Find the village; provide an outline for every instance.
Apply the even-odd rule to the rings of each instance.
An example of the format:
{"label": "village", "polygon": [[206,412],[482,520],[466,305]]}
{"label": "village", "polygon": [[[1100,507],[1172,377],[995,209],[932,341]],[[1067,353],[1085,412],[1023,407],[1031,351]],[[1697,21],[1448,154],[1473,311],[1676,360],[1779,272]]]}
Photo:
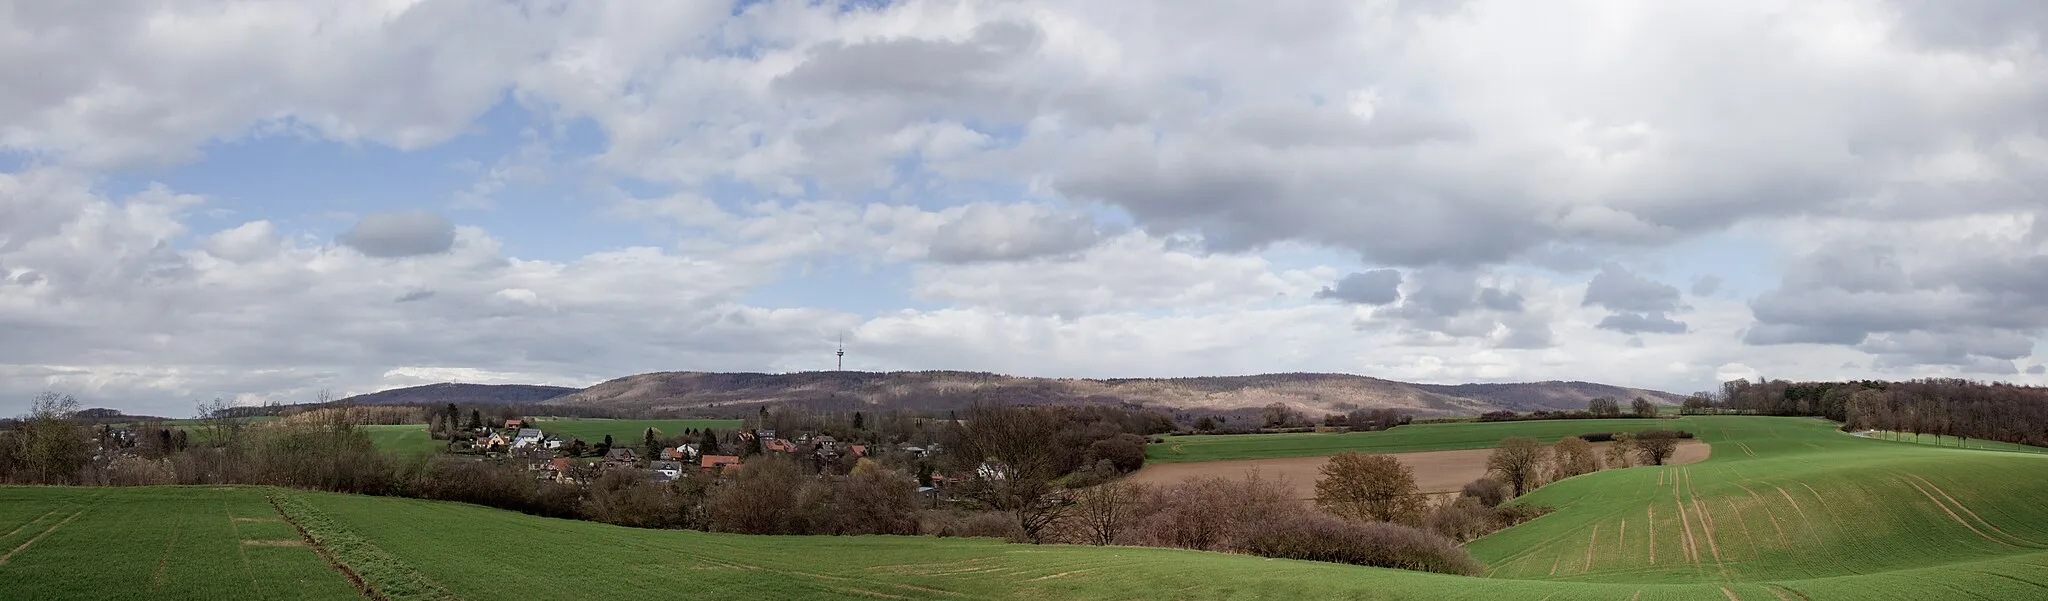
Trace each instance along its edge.
{"label": "village", "polygon": [[[781,456],[792,459],[816,473],[842,475],[850,472],[863,458],[918,477],[918,492],[933,501],[948,483],[957,480],[935,470],[934,465],[942,443],[904,444],[846,442],[829,435],[802,432],[786,435],[769,428],[693,429],[668,437],[648,428],[637,446],[608,436],[596,442],[547,433],[540,426],[547,422],[518,418],[504,420],[499,427],[483,427],[459,434],[449,444],[449,454],[521,464],[539,480],[566,483],[584,483],[613,471],[636,472],[653,483],[669,483],[690,472],[711,477],[729,476],[750,462]],[[978,472],[997,473],[999,465],[980,465]]]}

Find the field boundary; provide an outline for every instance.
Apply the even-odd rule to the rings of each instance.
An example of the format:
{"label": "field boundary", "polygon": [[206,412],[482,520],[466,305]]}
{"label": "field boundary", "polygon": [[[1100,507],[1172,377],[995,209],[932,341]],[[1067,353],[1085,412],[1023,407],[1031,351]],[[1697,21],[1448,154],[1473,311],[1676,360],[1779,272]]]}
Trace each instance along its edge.
{"label": "field boundary", "polygon": [[460,597],[403,563],[372,543],[332,520],[323,512],[302,500],[286,494],[265,494],[281,518],[298,530],[309,546],[369,598],[381,601],[395,601],[417,599],[440,601],[462,601]]}

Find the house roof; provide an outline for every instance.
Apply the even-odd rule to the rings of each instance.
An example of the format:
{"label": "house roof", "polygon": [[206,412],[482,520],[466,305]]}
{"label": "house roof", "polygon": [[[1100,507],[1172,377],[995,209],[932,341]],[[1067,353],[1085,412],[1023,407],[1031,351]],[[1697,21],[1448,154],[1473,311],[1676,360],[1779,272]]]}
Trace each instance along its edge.
{"label": "house roof", "polygon": [[557,471],[563,471],[568,469],[572,464],[572,460],[568,458],[555,458],[550,461],[550,464],[553,469]]}
{"label": "house roof", "polygon": [[613,448],[608,451],[605,457],[607,459],[631,459],[637,456],[632,449],[626,448]]}
{"label": "house roof", "polygon": [[539,438],[543,436],[542,430],[531,428],[522,428],[517,432],[517,437],[522,438]]}
{"label": "house roof", "polygon": [[679,462],[671,461],[657,461],[650,464],[650,469],[661,470],[680,470],[682,466]]}
{"label": "house roof", "polygon": [[728,465],[737,465],[741,463],[739,457],[727,455],[706,455],[700,461],[700,465],[705,468],[718,467]]}
{"label": "house roof", "polygon": [[511,428],[515,428],[520,426],[523,420],[517,419],[507,419],[504,423],[504,427]]}
{"label": "house roof", "polygon": [[849,447],[852,453],[857,456],[865,456],[867,452],[867,448],[866,445],[850,445]]}

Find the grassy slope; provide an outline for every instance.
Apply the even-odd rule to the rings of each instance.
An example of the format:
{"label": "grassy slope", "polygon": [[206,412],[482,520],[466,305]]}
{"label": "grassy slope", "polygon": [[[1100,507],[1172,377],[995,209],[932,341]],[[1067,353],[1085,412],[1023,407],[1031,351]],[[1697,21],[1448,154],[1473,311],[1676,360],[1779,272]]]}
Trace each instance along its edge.
{"label": "grassy slope", "polygon": [[687,429],[728,429],[741,427],[741,420],[693,419],[648,420],[642,419],[566,419],[538,418],[533,422],[536,427],[551,435],[579,438],[593,444],[600,441],[608,434],[614,437],[614,443],[636,445],[642,441],[644,429],[651,427],[656,429],[664,436],[679,435]]}
{"label": "grassy slope", "polygon": [[2048,511],[2039,500],[2048,494],[2048,457],[2006,452],[1951,449],[1852,437],[1834,430],[1832,423],[1800,418],[1694,417],[1691,428],[1714,446],[1712,460],[1688,466],[1639,468],[1602,472],[1551,484],[1526,497],[1523,502],[1559,507],[1559,512],[1467,545],[1495,577],[1588,582],[1657,583],[1692,581],[1763,582],[1815,598],[1950,598],[1962,587],[1998,598],[2041,597],[2048,577]]}
{"label": "grassy slope", "polygon": [[433,439],[423,424],[410,424],[408,425],[367,425],[358,427],[366,432],[371,441],[378,450],[410,456],[430,454],[444,450],[447,442]]}
{"label": "grassy slope", "polygon": [[1489,448],[1510,436],[1528,436],[1547,441],[1584,433],[1644,430],[1652,428],[1689,429],[1690,417],[1677,419],[1629,419],[1551,420],[1511,422],[1414,424],[1377,432],[1169,436],[1164,444],[1147,446],[1147,462],[1182,462],[1334,455],[1347,450],[1382,453]]}

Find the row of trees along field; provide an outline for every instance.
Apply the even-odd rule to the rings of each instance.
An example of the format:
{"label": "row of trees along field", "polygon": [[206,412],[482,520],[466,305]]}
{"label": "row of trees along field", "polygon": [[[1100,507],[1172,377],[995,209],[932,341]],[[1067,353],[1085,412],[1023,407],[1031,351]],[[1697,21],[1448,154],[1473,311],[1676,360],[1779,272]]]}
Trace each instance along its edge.
{"label": "row of trees along field", "polygon": [[1718,398],[1701,393],[1688,400],[1685,408],[1692,412],[1725,410],[1765,415],[1822,417],[1842,422],[1850,430],[1883,430],[1924,435],[1970,438],[2048,447],[2048,388],[1952,379],[1927,379],[1904,381],[1791,382],[1782,380],[1730,381],[1723,384]]}

